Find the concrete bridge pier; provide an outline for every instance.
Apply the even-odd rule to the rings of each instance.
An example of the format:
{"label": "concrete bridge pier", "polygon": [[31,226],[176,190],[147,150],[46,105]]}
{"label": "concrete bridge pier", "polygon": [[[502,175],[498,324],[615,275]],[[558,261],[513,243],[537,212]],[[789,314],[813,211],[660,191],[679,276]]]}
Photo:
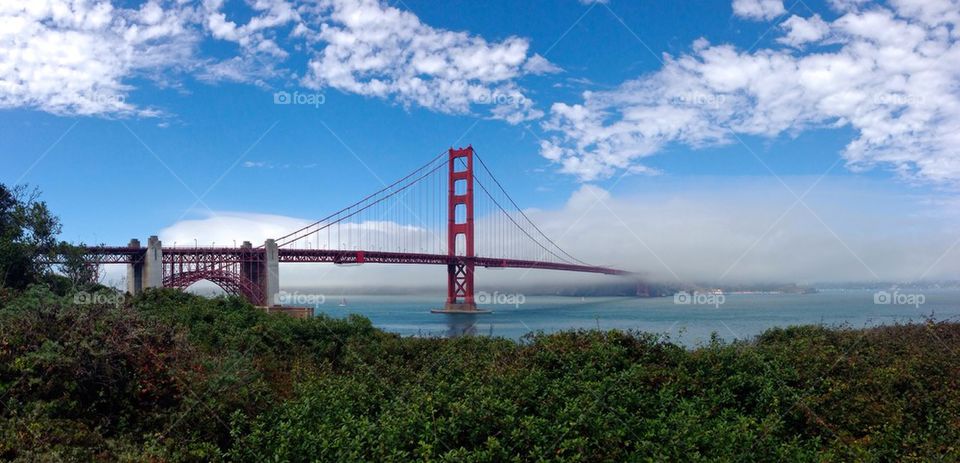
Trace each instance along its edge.
{"label": "concrete bridge pier", "polygon": [[259,250],[254,250],[251,242],[245,240],[241,245],[241,250],[243,256],[240,269],[241,278],[254,283],[259,287],[262,295],[262,300],[256,301],[250,301],[257,305],[270,306],[278,304],[279,288],[279,251],[275,240],[269,239],[265,241],[262,259]]}
{"label": "concrete bridge pier", "polygon": [[[240,247],[242,256],[240,268],[241,278],[248,281],[256,283],[259,288],[263,289],[262,280],[263,266],[258,258],[258,252],[254,250],[251,241],[243,241]],[[256,304],[262,304],[262,301],[250,301]]]}
{"label": "concrete bridge pier", "polygon": [[270,306],[279,304],[279,251],[277,243],[274,239],[266,239],[264,246],[264,251],[263,272],[260,281],[264,296],[264,305]]}
{"label": "concrete bridge pier", "polygon": [[259,304],[267,307],[280,304],[280,250],[277,246],[277,242],[269,238],[263,245],[263,260],[253,264],[243,270],[245,274],[243,276],[258,284],[263,294],[263,299]]}
{"label": "concrete bridge pier", "polygon": [[[127,264],[127,277],[126,281],[127,285],[127,292],[132,295],[136,295],[142,292],[143,261],[139,262]],[[141,247],[140,241],[136,239],[131,239],[127,247],[138,249]]]}
{"label": "concrete bridge pier", "polygon": [[[130,294],[135,295],[140,294],[145,288],[160,288],[163,284],[162,261],[162,243],[155,234],[148,239],[147,248],[142,261],[128,264],[127,271],[127,290]],[[140,248],[141,245],[138,239],[132,239],[128,245],[133,248]]]}

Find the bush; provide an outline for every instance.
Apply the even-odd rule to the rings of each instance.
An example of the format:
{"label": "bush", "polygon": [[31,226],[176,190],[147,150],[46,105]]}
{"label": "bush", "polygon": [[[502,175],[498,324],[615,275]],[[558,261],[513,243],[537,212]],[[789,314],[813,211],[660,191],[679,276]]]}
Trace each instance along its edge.
{"label": "bush", "polygon": [[[111,440],[128,438],[159,427],[178,411],[186,385],[182,384],[201,362],[181,333],[169,326],[144,317],[128,306],[93,305],[75,305],[55,296],[44,288],[35,286],[0,311],[0,390],[5,408],[4,439],[0,444],[0,453],[6,458],[64,454],[92,456],[109,447]],[[13,434],[24,440],[9,440]]]}
{"label": "bush", "polygon": [[207,299],[170,290],[151,291],[116,305],[82,305],[38,286],[23,292],[0,295],[0,458],[18,460],[291,461],[468,461],[801,460],[958,460],[960,436],[960,324],[931,323],[860,330],[811,326],[771,329],[752,342],[714,343],[689,351],[664,339],[644,333],[581,331],[532,336],[521,342],[480,337],[448,339],[403,338],[377,330],[364,317],[298,319],[265,313],[236,298]]}

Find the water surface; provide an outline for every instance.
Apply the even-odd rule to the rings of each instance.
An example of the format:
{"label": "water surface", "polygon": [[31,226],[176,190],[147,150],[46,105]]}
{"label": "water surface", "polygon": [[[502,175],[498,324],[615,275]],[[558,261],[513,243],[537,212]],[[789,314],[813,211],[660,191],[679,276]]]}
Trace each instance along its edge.
{"label": "water surface", "polygon": [[902,293],[923,295],[923,304],[875,304],[875,292],[866,290],[826,291],[814,294],[725,294],[722,305],[677,305],[672,298],[627,298],[526,296],[521,304],[485,305],[494,313],[475,315],[432,314],[430,310],[441,306],[442,296],[363,296],[327,297],[323,304],[317,304],[316,312],[335,317],[344,317],[353,313],[367,316],[378,328],[408,336],[457,336],[467,334],[519,339],[527,333],[538,331],[547,332],[575,329],[605,329],[638,330],[666,334],[675,341],[690,346],[706,343],[713,332],[725,340],[748,339],[772,327],[808,324],[845,325],[858,328],[887,324],[923,321],[927,318],[960,320],[960,289],[940,290],[902,291]]}

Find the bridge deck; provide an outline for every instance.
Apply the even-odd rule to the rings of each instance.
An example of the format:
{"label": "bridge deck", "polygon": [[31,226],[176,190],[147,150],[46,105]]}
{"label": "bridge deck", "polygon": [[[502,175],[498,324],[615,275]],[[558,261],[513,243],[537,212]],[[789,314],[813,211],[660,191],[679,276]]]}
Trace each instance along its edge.
{"label": "bridge deck", "polygon": [[[280,248],[278,251],[280,263],[310,263],[363,264],[367,263],[394,264],[446,265],[470,259],[464,257],[438,254],[352,250],[336,250],[294,249]],[[181,262],[185,260],[194,262],[212,259],[222,263],[233,263],[262,261],[264,252],[262,248],[205,247],[193,248],[163,248],[164,261],[176,260]],[[476,266],[490,268],[519,268],[569,271],[613,275],[627,275],[631,272],[607,267],[513,259],[482,257],[475,257],[471,259]],[[110,264],[135,263],[143,260],[146,248],[122,247],[87,247],[86,256],[91,263]]]}

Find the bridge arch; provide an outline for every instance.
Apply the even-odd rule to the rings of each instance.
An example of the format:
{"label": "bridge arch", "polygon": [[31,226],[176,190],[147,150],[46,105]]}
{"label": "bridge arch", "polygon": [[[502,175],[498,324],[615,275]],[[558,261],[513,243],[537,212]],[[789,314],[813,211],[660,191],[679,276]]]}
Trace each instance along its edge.
{"label": "bridge arch", "polygon": [[215,284],[228,294],[240,296],[256,305],[263,305],[263,291],[258,285],[238,273],[220,269],[205,269],[180,272],[163,278],[163,287],[183,290],[195,283],[205,280]]}

